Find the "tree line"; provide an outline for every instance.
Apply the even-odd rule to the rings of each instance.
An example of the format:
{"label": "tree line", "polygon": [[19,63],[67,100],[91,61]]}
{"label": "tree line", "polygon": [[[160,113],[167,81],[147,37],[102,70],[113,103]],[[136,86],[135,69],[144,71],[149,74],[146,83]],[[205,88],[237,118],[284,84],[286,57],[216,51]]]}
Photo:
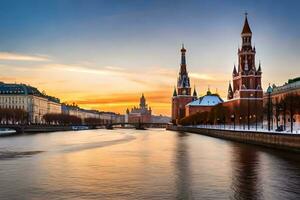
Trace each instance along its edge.
{"label": "tree line", "polygon": [[15,124],[24,124],[28,122],[28,112],[25,111],[25,110],[18,108],[0,108],[0,122],[6,124],[10,123]]}
{"label": "tree line", "polygon": [[211,109],[211,111],[198,112],[183,118],[179,121],[179,124],[184,125],[191,125],[210,124],[210,125],[217,124],[226,123],[228,108],[222,105],[223,104],[218,104]]}
{"label": "tree line", "polygon": [[87,118],[86,118],[83,120],[80,118],[76,116],[64,114],[57,114],[51,113],[43,116],[43,118],[47,124],[51,124],[68,125],[96,125],[103,124],[101,119],[97,118],[91,118],[93,117]]}
{"label": "tree line", "polygon": [[[283,120],[283,129],[285,130],[288,123],[290,124],[291,130],[292,131],[295,119],[294,118],[295,114],[300,115],[300,94],[298,93],[289,93],[291,94],[284,95],[283,98],[275,98],[275,100],[268,102],[265,106],[264,113],[268,115],[268,111],[270,113],[272,120],[274,117],[275,121],[275,126],[277,130],[279,128],[280,116],[282,116]],[[269,111],[267,110],[270,109]]]}

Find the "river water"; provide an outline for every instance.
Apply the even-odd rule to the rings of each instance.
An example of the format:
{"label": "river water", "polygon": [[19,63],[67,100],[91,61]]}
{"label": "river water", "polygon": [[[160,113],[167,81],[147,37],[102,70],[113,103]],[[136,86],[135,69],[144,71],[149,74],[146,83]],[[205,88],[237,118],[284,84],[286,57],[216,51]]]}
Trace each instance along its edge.
{"label": "river water", "polygon": [[92,130],[73,132],[61,132],[0,138],[0,199],[116,199],[120,200],[151,199],[161,200],[166,199],[247,199],[300,199],[300,154],[291,153],[228,141],[195,134],[173,132],[160,129],[142,130],[116,129],[114,130]]}

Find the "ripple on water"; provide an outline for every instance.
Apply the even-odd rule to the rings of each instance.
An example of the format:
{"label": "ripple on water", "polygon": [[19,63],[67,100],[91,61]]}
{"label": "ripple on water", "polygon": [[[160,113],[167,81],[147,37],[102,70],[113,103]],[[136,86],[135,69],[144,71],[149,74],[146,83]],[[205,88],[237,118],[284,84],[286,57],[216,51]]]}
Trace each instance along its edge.
{"label": "ripple on water", "polygon": [[44,151],[13,151],[3,150],[5,151],[0,151],[0,160],[11,159],[16,158],[29,157],[36,154],[42,153]]}

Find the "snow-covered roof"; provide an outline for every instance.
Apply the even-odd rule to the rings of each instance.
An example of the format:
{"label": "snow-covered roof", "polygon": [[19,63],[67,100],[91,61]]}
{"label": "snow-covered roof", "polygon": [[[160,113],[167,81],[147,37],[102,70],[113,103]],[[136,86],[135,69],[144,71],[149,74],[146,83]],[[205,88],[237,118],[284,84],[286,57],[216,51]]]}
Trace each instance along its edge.
{"label": "snow-covered roof", "polygon": [[198,99],[189,103],[189,104],[186,105],[189,106],[213,106],[218,104],[224,102],[218,95],[213,94],[211,95],[206,95],[202,97],[201,97]]}

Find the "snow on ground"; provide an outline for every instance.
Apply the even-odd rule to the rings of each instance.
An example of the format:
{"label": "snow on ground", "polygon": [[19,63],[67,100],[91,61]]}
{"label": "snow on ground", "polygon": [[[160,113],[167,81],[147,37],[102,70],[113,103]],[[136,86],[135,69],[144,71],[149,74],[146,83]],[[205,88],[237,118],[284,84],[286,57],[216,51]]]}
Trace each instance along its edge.
{"label": "snow on ground", "polygon": [[236,125],[235,127],[232,125],[196,125],[192,125],[187,127],[200,128],[212,129],[221,130],[231,130],[235,131],[252,132],[254,131],[257,132],[271,133],[278,134],[300,134],[300,127],[294,128],[293,133],[291,133],[291,130],[279,131],[275,131],[274,129],[269,131],[268,130],[266,127],[262,127],[261,125],[256,126],[251,125],[249,129],[247,125],[243,126],[244,125]]}

